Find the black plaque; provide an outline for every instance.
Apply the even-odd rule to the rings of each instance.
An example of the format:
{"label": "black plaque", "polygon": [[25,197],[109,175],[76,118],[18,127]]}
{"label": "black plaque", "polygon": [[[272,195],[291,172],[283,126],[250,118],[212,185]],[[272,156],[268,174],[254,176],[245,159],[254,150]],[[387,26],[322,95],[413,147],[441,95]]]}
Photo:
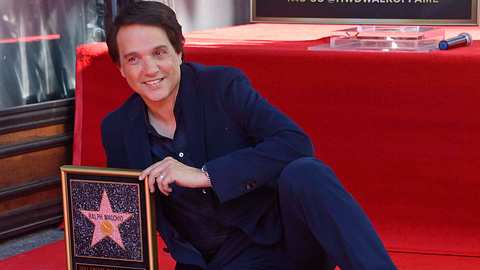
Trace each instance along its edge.
{"label": "black plaque", "polygon": [[65,229],[65,234],[68,270],[157,270],[157,252],[155,230],[154,206],[151,195],[148,191],[148,185],[146,180],[138,181],[139,171],[73,166],[61,166]]}
{"label": "black plaque", "polygon": [[251,7],[252,21],[257,22],[281,22],[304,23],[349,24],[390,24],[413,25],[477,25],[477,15],[478,5],[477,0],[251,0]]}

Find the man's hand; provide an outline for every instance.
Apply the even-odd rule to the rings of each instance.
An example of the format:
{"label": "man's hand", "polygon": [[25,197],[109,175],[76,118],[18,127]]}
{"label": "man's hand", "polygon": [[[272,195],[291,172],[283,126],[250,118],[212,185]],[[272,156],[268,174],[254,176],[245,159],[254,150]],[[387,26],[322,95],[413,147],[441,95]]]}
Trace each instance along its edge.
{"label": "man's hand", "polygon": [[171,184],[175,183],[179,186],[190,188],[201,188],[210,187],[210,182],[207,176],[199,169],[185,165],[171,157],[166,157],[166,158],[150,166],[143,171],[139,177],[139,180],[144,180],[148,175],[148,184],[151,193],[155,192],[155,183],[156,183],[160,191],[167,196],[172,192]]}

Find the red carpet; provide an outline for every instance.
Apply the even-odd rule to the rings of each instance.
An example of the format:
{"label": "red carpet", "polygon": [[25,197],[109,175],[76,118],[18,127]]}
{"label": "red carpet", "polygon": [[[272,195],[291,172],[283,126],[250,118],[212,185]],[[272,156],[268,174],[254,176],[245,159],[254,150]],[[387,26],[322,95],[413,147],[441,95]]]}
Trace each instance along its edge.
{"label": "red carpet", "polygon": [[[0,270],[26,270],[30,269],[41,270],[53,270],[66,269],[66,259],[65,242],[62,240],[44,246],[6,259],[1,261],[0,262]],[[159,270],[173,269],[174,265],[174,261],[162,251],[159,250],[158,263],[159,261]]]}
{"label": "red carpet", "polygon": [[[0,261],[0,270],[55,270],[66,269],[65,249],[65,245],[64,241],[59,241],[34,250]],[[480,269],[480,259],[474,258],[455,256],[438,256],[401,253],[391,253],[393,260],[399,269],[403,270],[476,270]],[[169,258],[162,255],[159,259],[159,270],[173,269],[173,262]]]}

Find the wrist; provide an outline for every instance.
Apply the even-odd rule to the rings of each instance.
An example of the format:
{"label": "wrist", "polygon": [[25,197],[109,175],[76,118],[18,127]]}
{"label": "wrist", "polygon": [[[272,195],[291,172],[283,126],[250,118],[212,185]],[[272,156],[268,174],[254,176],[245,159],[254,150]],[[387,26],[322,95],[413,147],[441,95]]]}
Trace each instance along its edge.
{"label": "wrist", "polygon": [[208,187],[212,187],[212,184],[210,176],[207,170],[206,165],[204,165],[201,167],[201,171],[205,178],[207,188]]}

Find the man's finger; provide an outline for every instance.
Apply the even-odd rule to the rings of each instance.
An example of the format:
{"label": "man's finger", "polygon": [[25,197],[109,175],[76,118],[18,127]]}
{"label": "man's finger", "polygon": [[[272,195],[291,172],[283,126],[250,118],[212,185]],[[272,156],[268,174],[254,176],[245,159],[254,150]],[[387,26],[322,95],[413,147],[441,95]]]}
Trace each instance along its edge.
{"label": "man's finger", "polygon": [[168,178],[166,178],[161,182],[162,186],[163,189],[167,191],[171,190],[170,185],[173,182],[169,176]]}
{"label": "man's finger", "polygon": [[165,190],[162,188],[162,184],[158,182],[157,181],[157,185],[161,193],[162,193],[166,196],[169,196],[169,193]]}
{"label": "man's finger", "polygon": [[169,164],[170,164],[176,159],[174,159],[170,157],[167,157],[162,160],[155,163],[143,170],[141,174],[139,176],[139,180],[144,180],[144,179],[147,175],[154,174],[159,171],[163,170],[163,168]]}
{"label": "man's finger", "polygon": [[154,186],[156,179],[153,177],[148,177],[147,179],[150,192],[153,193],[155,192],[155,188]]}
{"label": "man's finger", "polygon": [[168,193],[172,192],[172,188],[171,186],[175,181],[171,174],[167,174],[169,175],[165,175],[164,179],[161,182],[161,187],[163,191]]}
{"label": "man's finger", "polygon": [[163,160],[158,162],[157,162],[151,165],[142,171],[140,175],[139,176],[139,180],[144,180],[145,177],[150,174],[151,170],[153,169],[160,164]]}
{"label": "man's finger", "polygon": [[157,178],[162,175],[164,175],[165,176],[168,172],[168,168],[170,167],[170,163],[168,162],[163,162],[157,166],[150,171],[149,176],[157,177]]}
{"label": "man's finger", "polygon": [[157,185],[160,191],[167,196],[169,195],[172,190],[169,186],[168,181],[169,183],[168,179],[167,181],[168,177],[169,176],[161,175],[157,178]]}

